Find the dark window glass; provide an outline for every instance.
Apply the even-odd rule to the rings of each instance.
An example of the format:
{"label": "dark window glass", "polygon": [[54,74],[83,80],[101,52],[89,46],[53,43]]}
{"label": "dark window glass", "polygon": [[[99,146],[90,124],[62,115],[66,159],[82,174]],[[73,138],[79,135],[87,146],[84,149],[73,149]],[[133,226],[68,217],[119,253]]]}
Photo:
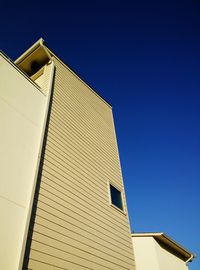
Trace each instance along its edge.
{"label": "dark window glass", "polygon": [[123,206],[121,192],[113,186],[111,185],[110,184],[111,199],[112,204],[119,208],[119,209],[123,210]]}

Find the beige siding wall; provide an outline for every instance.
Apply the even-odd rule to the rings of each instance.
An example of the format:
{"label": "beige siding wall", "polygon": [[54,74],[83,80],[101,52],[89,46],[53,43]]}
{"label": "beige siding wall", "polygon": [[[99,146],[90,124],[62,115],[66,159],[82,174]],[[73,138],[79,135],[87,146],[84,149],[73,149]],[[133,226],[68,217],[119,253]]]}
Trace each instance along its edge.
{"label": "beige siding wall", "polygon": [[35,204],[37,210],[34,224],[28,264],[28,269],[68,269],[72,270],[91,269],[111,269],[115,270],[134,269],[134,263],[128,216],[111,206],[109,202],[109,190],[108,186],[109,180],[123,191],[125,205],[125,198],[114,128],[111,108],[84,83],[55,57],[56,70],[54,91],[45,154],[38,200]]}

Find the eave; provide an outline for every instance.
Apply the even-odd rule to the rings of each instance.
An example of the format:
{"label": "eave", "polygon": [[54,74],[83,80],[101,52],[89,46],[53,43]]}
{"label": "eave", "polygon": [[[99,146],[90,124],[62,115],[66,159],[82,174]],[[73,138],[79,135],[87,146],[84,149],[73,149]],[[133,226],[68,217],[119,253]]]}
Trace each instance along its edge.
{"label": "eave", "polygon": [[132,234],[132,238],[137,237],[152,237],[157,240],[164,244],[168,247],[176,252],[181,257],[182,257],[185,262],[187,262],[192,261],[195,256],[195,255],[176,242],[173,240],[168,236],[162,232],[155,232],[153,233],[134,233]]}

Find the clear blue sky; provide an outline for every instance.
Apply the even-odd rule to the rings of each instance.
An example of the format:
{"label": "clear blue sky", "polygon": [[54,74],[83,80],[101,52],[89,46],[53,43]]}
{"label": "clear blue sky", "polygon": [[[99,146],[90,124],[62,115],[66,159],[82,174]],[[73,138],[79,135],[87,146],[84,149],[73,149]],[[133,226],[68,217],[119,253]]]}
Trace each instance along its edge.
{"label": "clear blue sky", "polygon": [[[196,0],[128,1],[94,1],[50,1],[21,1],[2,1],[0,11],[1,28],[0,26],[1,49],[13,59],[17,57],[40,37],[44,38],[47,45],[108,101],[113,105],[114,114],[131,225],[132,229],[137,232],[163,231],[185,247],[200,256],[200,115],[200,1]],[[198,257],[190,266],[190,270],[200,270],[200,265]]]}

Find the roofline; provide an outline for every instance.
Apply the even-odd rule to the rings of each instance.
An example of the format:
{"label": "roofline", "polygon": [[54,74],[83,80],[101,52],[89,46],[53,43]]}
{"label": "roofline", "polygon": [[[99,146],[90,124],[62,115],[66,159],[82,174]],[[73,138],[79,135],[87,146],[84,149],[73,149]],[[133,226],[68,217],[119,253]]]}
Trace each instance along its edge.
{"label": "roofline", "polygon": [[152,237],[158,240],[159,240],[165,244],[169,247],[173,249],[178,253],[184,257],[185,258],[185,262],[187,262],[191,261],[195,258],[195,254],[194,254],[186,249],[175,241],[168,236],[162,232],[149,232],[145,233],[133,233],[131,234],[132,238],[137,237]]}
{"label": "roofline", "polygon": [[1,49],[0,52],[0,56],[2,57],[11,65],[24,77],[32,84],[44,95],[44,94],[38,84],[33,81],[21,68],[6,55],[6,53],[4,53]]}
{"label": "roofline", "polygon": [[20,56],[16,59],[14,63],[17,65],[19,65],[30,55],[39,48],[42,47],[42,48],[45,52],[49,59],[52,59],[52,55],[54,57],[70,71],[75,76],[85,85],[97,96],[107,105],[112,109],[112,105],[108,103],[105,99],[100,96],[100,94],[99,94],[82,79],[78,76],[74,70],[73,70],[67,65],[52,51],[45,45],[44,44],[44,40],[45,39],[41,38],[37,41],[28,49]]}
{"label": "roofline", "polygon": [[81,78],[80,78],[76,72],[77,71],[75,71],[61,60],[56,54],[45,45],[45,48],[48,50],[51,55],[52,57],[52,55],[62,64],[74,75],[85,85],[90,88],[91,91],[96,95],[107,105],[112,109],[112,105],[102,97],[101,96],[97,91],[93,89],[90,85]]}
{"label": "roofline", "polygon": [[[40,47],[44,47],[44,39],[41,38],[37,41],[28,49],[14,61],[15,63],[15,64],[19,65],[24,59],[38,48]],[[46,52],[48,55],[50,59],[50,54],[46,51]]]}
{"label": "roofline", "polygon": [[21,62],[30,54],[35,50],[36,50],[37,47],[43,46],[44,40],[41,38],[37,41],[28,49],[14,61],[16,63],[14,64],[19,64]]}

